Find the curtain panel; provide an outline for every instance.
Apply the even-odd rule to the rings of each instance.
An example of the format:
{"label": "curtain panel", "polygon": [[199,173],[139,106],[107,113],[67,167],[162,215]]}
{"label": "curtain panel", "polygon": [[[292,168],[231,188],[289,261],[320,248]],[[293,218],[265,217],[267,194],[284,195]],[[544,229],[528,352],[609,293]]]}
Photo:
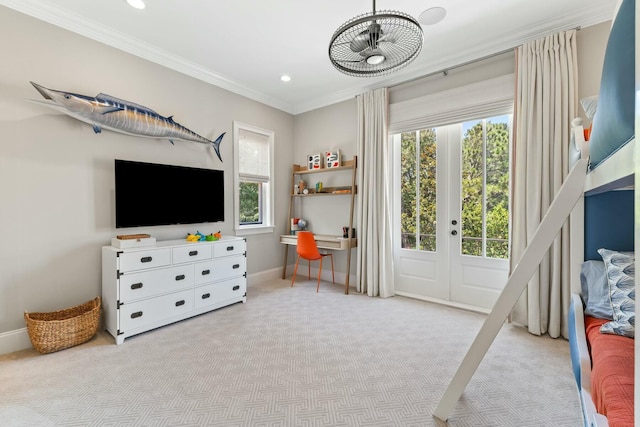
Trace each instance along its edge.
{"label": "curtain panel", "polygon": [[372,296],[389,297],[395,294],[394,286],[391,219],[392,207],[391,150],[388,138],[388,88],[382,88],[357,96],[358,114],[357,150],[358,162],[358,195],[359,201],[357,210],[358,238],[356,274],[357,291]]}
{"label": "curtain panel", "polygon": [[[577,69],[576,30],[551,35],[525,44],[517,49],[516,82],[515,133],[512,166],[512,235],[510,260],[511,270],[516,266],[569,171],[570,122],[576,115],[578,103],[577,86],[578,73]],[[553,338],[568,335],[567,317],[570,297],[570,286],[569,227],[565,224],[538,268],[512,312],[512,320],[527,327],[530,332],[537,335],[548,333]]]}

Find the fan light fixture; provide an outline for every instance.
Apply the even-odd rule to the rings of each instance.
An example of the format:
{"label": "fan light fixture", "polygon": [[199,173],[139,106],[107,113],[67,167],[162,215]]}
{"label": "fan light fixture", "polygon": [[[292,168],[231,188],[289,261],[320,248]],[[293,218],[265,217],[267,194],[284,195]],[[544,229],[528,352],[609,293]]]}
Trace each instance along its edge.
{"label": "fan light fixture", "polygon": [[395,11],[381,11],[376,13],[376,2],[373,0],[373,12],[357,16],[348,21],[336,30],[331,39],[329,47],[329,57],[334,67],[343,73],[353,76],[370,77],[383,75],[402,68],[410,63],[417,57],[421,50],[423,41],[423,32],[421,26],[414,18],[407,14]]}
{"label": "fan light fixture", "polygon": [[143,0],[126,0],[127,3],[133,8],[141,10],[145,8],[145,4]]}

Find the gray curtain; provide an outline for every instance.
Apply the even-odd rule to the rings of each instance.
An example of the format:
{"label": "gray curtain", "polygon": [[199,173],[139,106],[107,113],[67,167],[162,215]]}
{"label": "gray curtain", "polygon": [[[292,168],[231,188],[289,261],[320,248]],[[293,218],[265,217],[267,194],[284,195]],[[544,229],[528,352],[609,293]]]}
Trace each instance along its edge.
{"label": "gray curtain", "polygon": [[358,166],[358,197],[359,201],[357,210],[358,238],[356,280],[357,291],[372,296],[389,297],[394,295],[391,213],[392,204],[391,195],[391,150],[388,140],[388,88],[382,88],[357,96],[358,114],[358,131],[357,144]]}
{"label": "gray curtain", "polygon": [[[511,269],[517,264],[569,171],[568,161],[571,123],[576,114],[578,102],[577,78],[576,30],[554,34],[525,44],[517,49],[515,136],[514,141],[512,177],[512,236],[510,261]],[[512,320],[527,327],[531,333],[539,335],[547,333],[552,337],[568,336],[567,318],[570,296],[569,228],[565,223],[512,312]]]}

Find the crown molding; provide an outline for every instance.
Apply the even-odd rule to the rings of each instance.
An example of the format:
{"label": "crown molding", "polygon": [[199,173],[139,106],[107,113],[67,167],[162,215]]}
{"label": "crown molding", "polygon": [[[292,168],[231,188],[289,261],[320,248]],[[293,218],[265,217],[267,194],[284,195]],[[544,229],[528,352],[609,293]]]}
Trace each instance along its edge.
{"label": "crown molding", "polygon": [[283,101],[247,87],[223,75],[216,73],[197,64],[117,31],[100,23],[59,8],[55,8],[46,2],[38,0],[0,0],[0,4],[25,14],[107,45],[189,76],[283,111],[292,114],[293,109],[291,105]]}
{"label": "crown molding", "polygon": [[294,106],[292,114],[299,114],[329,105],[345,101],[367,91],[385,87],[390,87],[436,74],[463,64],[469,63],[501,53],[533,40],[561,31],[595,25],[612,19],[614,6],[603,1],[590,8],[573,11],[569,14],[557,16],[553,19],[523,28],[509,37],[498,40],[490,44],[485,44],[479,49],[477,45],[464,50],[452,51],[450,55],[440,57],[437,61],[421,67],[415,68],[410,72],[388,77],[370,84],[362,84],[329,94]]}
{"label": "crown molding", "polygon": [[0,4],[33,17],[115,48],[253,100],[294,115],[323,107],[350,99],[369,90],[396,85],[440,72],[449,68],[493,55],[518,46],[526,42],[555,32],[574,28],[591,26],[611,19],[613,14],[613,6],[604,0],[589,8],[574,10],[569,14],[561,15],[532,26],[526,27],[506,38],[484,45],[480,48],[474,46],[464,50],[456,50],[434,62],[411,71],[375,80],[361,81],[348,88],[293,105],[243,85],[225,76],[161,49],[126,35],[102,24],[62,9],[53,7],[44,0],[0,0]]}

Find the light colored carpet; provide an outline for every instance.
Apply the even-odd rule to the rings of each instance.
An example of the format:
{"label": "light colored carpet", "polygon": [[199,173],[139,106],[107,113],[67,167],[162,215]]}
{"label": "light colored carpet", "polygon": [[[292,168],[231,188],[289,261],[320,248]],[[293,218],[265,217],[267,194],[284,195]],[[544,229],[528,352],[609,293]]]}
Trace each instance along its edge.
{"label": "light colored carpet", "polygon": [[104,331],[86,344],[44,356],[30,349],[0,357],[0,424],[4,426],[432,426],[581,426],[579,401],[571,375],[568,341],[533,336],[514,325],[505,325],[459,401],[447,424],[435,420],[431,415],[483,321],[482,315],[401,297],[382,299],[353,294],[344,295],[342,286],[321,283],[321,292],[316,294],[314,281],[301,281],[292,289],[288,281],[276,280],[269,284],[249,286],[247,304],[237,304],[128,339],[118,347]]}

